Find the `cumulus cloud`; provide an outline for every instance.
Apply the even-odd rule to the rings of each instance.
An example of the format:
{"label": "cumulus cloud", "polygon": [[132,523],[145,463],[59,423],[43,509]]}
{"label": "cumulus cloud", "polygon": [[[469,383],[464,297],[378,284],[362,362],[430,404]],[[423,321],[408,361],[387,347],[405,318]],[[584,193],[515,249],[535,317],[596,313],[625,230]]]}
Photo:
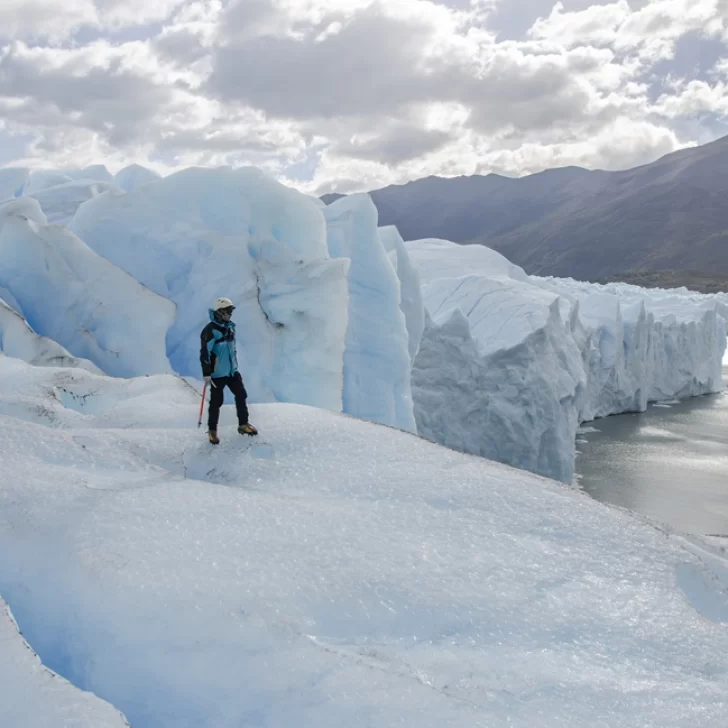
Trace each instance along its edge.
{"label": "cumulus cloud", "polygon": [[70,0],[61,4],[54,0],[4,0],[0,5],[0,39],[32,38],[56,41],[65,37],[75,29],[83,25],[93,24],[97,22],[97,12],[92,0]]}
{"label": "cumulus cloud", "polygon": [[90,28],[112,30],[166,20],[186,0],[62,0],[3,0],[0,4],[0,40],[45,40],[58,44],[69,39],[79,28]]}
{"label": "cumulus cloud", "polygon": [[49,10],[50,0],[5,0],[0,11],[0,79],[0,111],[7,135],[29,140],[20,161],[49,165],[74,158],[79,165],[97,161],[92,155],[155,166],[162,171],[189,164],[257,164],[309,191],[366,189],[430,174],[529,173],[551,166],[573,164],[613,169],[644,163],[674,149],[719,135],[727,116],[728,0],[449,0],[75,0]]}
{"label": "cumulus cloud", "polygon": [[359,159],[372,161],[385,160],[389,164],[395,166],[407,161],[421,157],[426,154],[440,149],[452,139],[451,135],[444,131],[438,130],[431,130],[412,125],[395,123],[390,129],[380,133],[366,135],[362,138],[357,136],[336,143],[333,149],[335,154]]}

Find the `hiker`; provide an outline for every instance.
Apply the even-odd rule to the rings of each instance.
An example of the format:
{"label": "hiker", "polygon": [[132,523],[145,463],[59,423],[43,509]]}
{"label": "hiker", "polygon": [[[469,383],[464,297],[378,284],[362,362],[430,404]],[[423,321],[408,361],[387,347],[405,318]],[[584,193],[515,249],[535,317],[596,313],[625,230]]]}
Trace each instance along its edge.
{"label": "hiker", "polygon": [[258,434],[257,429],[248,422],[247,394],[240,372],[238,371],[235,338],[235,325],[231,319],[235,307],[230,299],[223,297],[217,299],[209,312],[211,320],[201,332],[201,345],[200,358],[204,382],[210,387],[210,396],[208,418],[208,434],[210,443],[216,445],[220,442],[217,432],[220,410],[224,400],[224,389],[227,385],[234,396],[239,425],[238,432],[252,436]]}

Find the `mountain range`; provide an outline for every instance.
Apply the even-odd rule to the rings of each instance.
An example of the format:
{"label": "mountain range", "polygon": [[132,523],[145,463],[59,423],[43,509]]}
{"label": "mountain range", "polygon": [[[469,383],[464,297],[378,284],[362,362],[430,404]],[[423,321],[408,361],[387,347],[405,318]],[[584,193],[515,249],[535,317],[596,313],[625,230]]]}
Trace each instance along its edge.
{"label": "mountain range", "polygon": [[[553,169],[516,179],[495,174],[445,178],[433,176],[372,191],[370,195],[379,211],[380,225],[396,225],[404,239],[441,238],[464,244],[482,244],[498,251],[531,274],[572,277],[583,280],[638,279],[657,286],[665,279],[677,284],[690,271],[689,280],[720,290],[728,279],[728,136],[705,145],[680,150],[649,164],[625,171],[589,170],[577,167]],[[326,195],[321,198],[328,203],[341,195]]]}

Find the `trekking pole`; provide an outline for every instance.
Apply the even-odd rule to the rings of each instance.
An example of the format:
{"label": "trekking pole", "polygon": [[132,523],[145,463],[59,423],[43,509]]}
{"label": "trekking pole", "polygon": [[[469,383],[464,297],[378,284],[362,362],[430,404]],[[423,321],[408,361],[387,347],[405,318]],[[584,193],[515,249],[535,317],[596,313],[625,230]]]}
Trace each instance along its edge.
{"label": "trekking pole", "polygon": [[203,389],[201,399],[200,409],[198,423],[198,428],[200,428],[202,423],[203,412],[206,392],[207,382],[204,382]]}

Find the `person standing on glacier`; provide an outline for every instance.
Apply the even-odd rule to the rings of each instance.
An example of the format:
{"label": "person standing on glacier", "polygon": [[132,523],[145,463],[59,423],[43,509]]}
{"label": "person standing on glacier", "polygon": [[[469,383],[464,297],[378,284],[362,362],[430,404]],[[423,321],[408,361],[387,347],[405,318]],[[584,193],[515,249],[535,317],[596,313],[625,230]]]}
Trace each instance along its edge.
{"label": "person standing on glacier", "polygon": [[220,410],[224,400],[224,389],[226,385],[234,395],[239,425],[238,432],[252,436],[258,434],[257,429],[248,422],[247,393],[237,363],[235,336],[235,325],[231,319],[235,307],[230,299],[223,297],[217,299],[209,311],[210,321],[201,332],[201,345],[200,358],[204,382],[211,388],[208,416],[208,436],[211,444],[220,444],[217,432]]}

